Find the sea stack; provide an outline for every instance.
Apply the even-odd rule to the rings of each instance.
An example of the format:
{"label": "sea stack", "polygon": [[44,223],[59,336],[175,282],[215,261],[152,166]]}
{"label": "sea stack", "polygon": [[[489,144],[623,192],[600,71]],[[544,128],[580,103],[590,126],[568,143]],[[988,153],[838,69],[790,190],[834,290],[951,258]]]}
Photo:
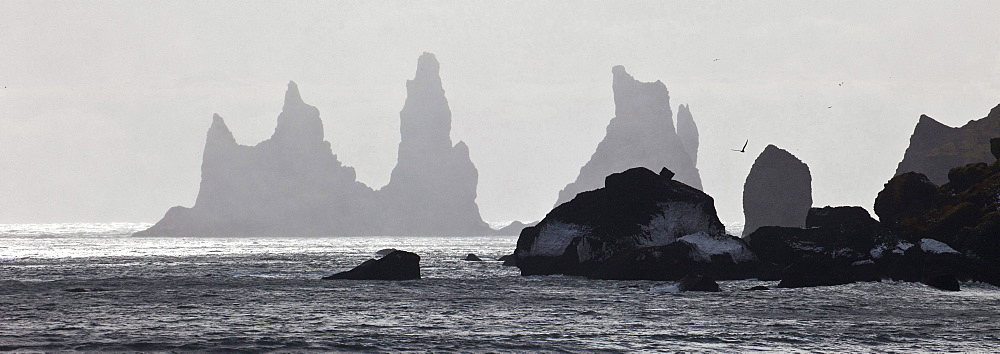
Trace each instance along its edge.
{"label": "sea stack", "polygon": [[925,175],[934,184],[941,185],[948,182],[948,173],[952,168],[978,162],[991,163],[998,159],[991,153],[991,139],[1000,136],[1000,104],[992,109],[986,117],[971,121],[959,128],[949,127],[925,115],[921,115],[912,135],[904,156],[895,173],[896,176],[909,172],[915,172]]}
{"label": "sea stack", "polygon": [[773,145],[768,145],[755,161],[744,184],[743,207],[745,218],[743,236],[749,235],[762,226],[804,227],[808,213],[812,205],[811,176],[808,166],[790,153]]}
{"label": "sea stack", "polygon": [[270,138],[254,146],[239,145],[221,117],[215,114],[208,132],[203,156],[201,185],[194,207],[172,207],[160,221],[147,230],[136,233],[137,236],[246,236],[323,235],[333,232],[344,234],[363,233],[374,210],[371,204],[371,189],[356,180],[355,170],[342,164],[331,151],[329,142],[324,141],[323,126],[317,109],[303,102],[296,83],[289,82],[282,111],[278,117],[276,129]]}
{"label": "sea stack", "polygon": [[697,126],[690,111],[690,107],[687,105],[680,105],[678,109],[677,118],[677,133],[686,152],[688,153],[693,164],[697,165],[697,159],[699,143],[699,135]]}
{"label": "sea stack", "polygon": [[478,171],[470,159],[467,145],[460,141],[453,146],[450,136],[451,124],[451,113],[439,74],[439,63],[432,53],[423,53],[418,60],[415,78],[406,82],[407,97],[400,115],[400,129],[401,139],[398,152],[398,162],[392,172],[390,182],[378,192],[383,205],[392,217],[384,220],[387,235],[483,235],[493,232],[482,219],[476,201],[477,195]]}
{"label": "sea stack", "polygon": [[208,132],[203,158],[201,186],[194,207],[172,207],[161,220],[149,229],[136,233],[137,236],[336,236],[359,235],[488,235],[497,233],[482,220],[475,202],[478,174],[469,157],[469,149],[462,141],[453,146],[450,139],[451,115],[438,72],[440,67],[432,54],[424,53],[419,59],[415,78],[407,82],[408,96],[400,113],[400,140],[398,162],[387,185],[377,192],[357,181],[354,168],[343,165],[332,152],[330,143],[324,140],[323,124],[318,109],[304,102],[295,82],[289,83],[274,133],[270,138],[254,146],[239,145],[221,117],[215,114]]}
{"label": "sea stack", "polygon": [[[640,82],[627,73],[623,66],[615,66],[612,70],[615,107],[615,116],[608,125],[605,138],[600,142],[590,160],[582,167],[576,180],[560,191],[556,206],[568,201],[581,192],[601,188],[606,176],[635,167],[642,167],[655,171],[666,168],[676,173],[676,180],[697,189],[702,189],[701,180],[693,158],[695,153],[687,151],[675,128],[669,101],[669,92],[662,82]],[[691,125],[684,124],[684,132],[689,137],[698,135],[691,119]]]}

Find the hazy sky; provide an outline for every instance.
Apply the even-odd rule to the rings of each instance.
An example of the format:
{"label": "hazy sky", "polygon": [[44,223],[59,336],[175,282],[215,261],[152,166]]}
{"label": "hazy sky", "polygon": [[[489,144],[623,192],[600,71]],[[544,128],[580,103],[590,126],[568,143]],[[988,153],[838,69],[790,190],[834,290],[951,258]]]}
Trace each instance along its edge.
{"label": "hazy sky", "polygon": [[[610,68],[620,64],[641,81],[662,80],[670,91],[672,108],[689,103],[701,135],[699,166],[706,192],[713,196],[722,221],[742,221],[742,185],[755,157],[770,142],[796,155],[811,167],[815,205],[872,205],[877,192],[892,175],[921,113],[953,126],[982,117],[1000,101],[1000,2],[744,2],[535,1],[361,2],[179,2],[25,2],[0,0],[0,217],[0,223],[43,222],[157,221],[171,205],[192,206],[198,191],[202,148],[213,112],[223,115],[240,144],[254,145],[272,134],[288,80],[298,82],[304,101],[319,108],[332,149],[345,164],[355,167],[361,181],[377,189],[386,184],[395,162],[406,80],[413,77],[417,57],[424,51],[436,53],[453,115],[452,140],[465,140],[480,174],[478,203],[485,220],[538,220],[550,209],[560,189],[573,180],[594,151],[614,113]],[[733,153],[747,139],[747,154]]]}

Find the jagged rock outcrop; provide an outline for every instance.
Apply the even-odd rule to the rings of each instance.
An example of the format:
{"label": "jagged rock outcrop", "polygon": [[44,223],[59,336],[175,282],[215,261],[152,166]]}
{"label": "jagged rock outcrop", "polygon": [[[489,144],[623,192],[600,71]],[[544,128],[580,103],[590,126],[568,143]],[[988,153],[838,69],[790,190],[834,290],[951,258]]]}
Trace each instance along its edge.
{"label": "jagged rock outcrop", "polygon": [[910,139],[910,143],[906,150],[903,158],[896,170],[895,175],[899,175],[909,172],[923,173],[932,183],[940,185],[948,182],[948,172],[954,167],[977,162],[991,163],[997,159],[991,152],[990,139],[1000,136],[1000,104],[991,110],[987,116],[981,119],[971,121],[959,128],[949,127],[925,115],[921,116]]}
{"label": "jagged rock outcrop", "polygon": [[699,135],[698,130],[688,105],[680,105],[678,109],[677,118],[677,133],[685,150],[689,155],[692,162],[697,166],[697,159],[699,143]]}
{"label": "jagged rock outcrop", "polygon": [[812,204],[811,176],[808,166],[790,153],[773,145],[768,145],[756,159],[746,179],[743,194],[743,207],[745,218],[743,236],[749,235],[761,226],[804,227],[807,214]]}
{"label": "jagged rock outcrop", "polygon": [[659,174],[640,167],[607,176],[604,188],[580,193],[572,201],[556,206],[538,225],[525,228],[520,234],[515,252],[522,275],[566,274],[608,279],[676,280],[693,272],[702,272],[719,279],[734,278],[741,266],[753,263],[755,259],[741,239],[727,235],[717,216],[713,198],[686,184],[672,180],[673,173],[664,167]]}
{"label": "jagged rock outcrop", "polygon": [[461,141],[453,146],[450,136],[451,126],[451,114],[439,74],[439,64],[433,54],[425,53],[418,59],[416,76],[407,82],[407,97],[403,108],[400,113],[400,126],[401,140],[399,145],[398,160],[388,184],[378,191],[382,205],[394,217],[383,220],[388,235],[483,235],[493,233],[492,229],[483,221],[476,203],[478,178],[478,171],[469,158],[469,148]]}
{"label": "jagged rock outcrop", "polygon": [[342,165],[325,140],[318,109],[304,103],[294,82],[289,82],[284,103],[274,134],[270,138],[254,146],[239,145],[221,117],[216,114],[208,133],[203,157],[201,186],[194,207],[172,207],[161,220],[149,229],[135,234],[139,236],[275,236],[290,235],[365,234],[375,210],[371,196],[372,190],[356,180],[355,169]]}
{"label": "jagged rock outcrop", "polygon": [[403,251],[394,251],[378,259],[369,259],[358,266],[348,271],[338,273],[322,278],[325,280],[335,280],[339,279],[354,280],[414,280],[421,279],[419,261],[420,263],[420,256],[414,253]]}
{"label": "jagged rock outcrop", "polygon": [[700,176],[690,153],[686,149],[674,126],[667,87],[660,81],[649,83],[637,81],[625,71],[624,66],[615,66],[612,70],[615,107],[615,116],[608,125],[606,136],[599,144],[591,159],[582,167],[576,180],[560,191],[556,206],[568,201],[581,192],[600,188],[606,176],[635,167],[643,167],[656,171],[665,167],[676,173],[678,181],[698,189],[702,188]]}
{"label": "jagged rock outcrop", "polygon": [[324,138],[323,124],[318,109],[303,102],[296,83],[290,82],[274,133],[270,138],[254,146],[239,145],[220,116],[215,115],[208,133],[203,157],[201,186],[194,207],[172,207],[160,221],[136,236],[317,236],[350,235],[487,235],[496,233],[482,220],[475,202],[478,174],[469,157],[467,146],[462,141],[452,147],[450,136],[451,116],[438,73],[440,66],[432,54],[425,53],[419,58],[416,78],[407,82],[408,97],[401,112],[399,159],[388,185],[377,192],[357,181],[355,170],[341,164]]}

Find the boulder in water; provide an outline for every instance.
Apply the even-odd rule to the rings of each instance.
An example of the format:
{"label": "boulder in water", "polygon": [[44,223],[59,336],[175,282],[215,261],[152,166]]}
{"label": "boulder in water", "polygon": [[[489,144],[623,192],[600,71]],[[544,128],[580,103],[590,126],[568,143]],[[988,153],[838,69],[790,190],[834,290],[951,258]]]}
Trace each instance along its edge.
{"label": "boulder in water", "polygon": [[354,280],[408,280],[421,279],[419,266],[420,256],[414,253],[403,251],[394,251],[378,259],[371,259],[364,262],[360,265],[351,270],[324,277],[325,280],[343,279]]}
{"label": "boulder in water", "polygon": [[680,280],[678,284],[678,289],[681,291],[691,291],[714,292],[721,292],[719,285],[711,278],[702,274],[689,274]]}
{"label": "boulder in water", "polygon": [[941,274],[933,276],[923,279],[922,283],[937,289],[949,291],[960,291],[960,286],[959,282],[955,276],[951,274]]}
{"label": "boulder in water", "polygon": [[472,253],[470,253],[462,260],[467,261],[476,262],[480,262],[483,260],[479,258],[479,257]]}

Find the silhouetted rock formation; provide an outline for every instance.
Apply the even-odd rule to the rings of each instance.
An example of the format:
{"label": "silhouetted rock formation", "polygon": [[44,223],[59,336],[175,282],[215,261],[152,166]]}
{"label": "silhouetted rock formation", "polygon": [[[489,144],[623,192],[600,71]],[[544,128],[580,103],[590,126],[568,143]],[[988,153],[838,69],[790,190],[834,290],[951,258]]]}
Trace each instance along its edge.
{"label": "silhouetted rock formation", "polygon": [[338,273],[322,278],[325,280],[348,279],[346,280],[408,280],[421,279],[419,266],[420,256],[414,253],[403,251],[395,251],[386,255],[379,259],[369,259],[358,266],[348,271]]}
{"label": "silhouetted rock formation", "polygon": [[635,167],[644,167],[655,171],[665,167],[676,173],[678,181],[698,189],[702,188],[700,176],[692,158],[693,154],[688,152],[674,128],[672,113],[669,103],[669,94],[664,84],[659,81],[651,83],[639,82],[626,72],[624,67],[616,66],[612,69],[614,98],[616,108],[614,117],[608,126],[606,136],[599,144],[591,159],[581,169],[576,181],[566,186],[559,194],[556,206],[568,201],[581,192],[601,188],[605,176]]}
{"label": "silhouetted rock formation", "polygon": [[399,159],[388,185],[377,192],[356,180],[355,170],[341,164],[324,138],[323,124],[317,109],[303,102],[296,83],[290,82],[286,91],[284,105],[272,137],[254,146],[238,145],[221,117],[215,115],[208,133],[203,157],[201,186],[194,207],[172,207],[160,221],[136,236],[319,236],[342,235],[487,235],[496,233],[481,219],[475,200],[478,174],[468,155],[468,149],[462,141],[452,147],[450,137],[451,116],[438,74],[438,64],[433,55],[425,53],[419,58],[416,78],[407,82],[408,97],[401,112]]}
{"label": "silhouetted rock formation", "polygon": [[480,262],[483,260],[476,255],[472,253],[470,253],[462,260],[466,261],[475,262]]}
{"label": "silhouetted rock formation", "polygon": [[768,145],[756,159],[746,179],[743,194],[743,207],[745,218],[743,236],[748,235],[762,226],[804,227],[807,214],[812,204],[811,177],[808,166],[790,153],[773,145]]}
{"label": "silhouetted rock formation", "polygon": [[997,160],[991,153],[990,139],[1000,136],[1000,104],[991,110],[987,117],[971,121],[959,128],[948,127],[925,115],[921,116],[910,139],[910,143],[894,175],[899,175],[909,172],[916,172],[926,175],[930,181],[938,185],[948,183],[947,174],[954,167],[977,162],[989,163]]}
{"label": "silhouetted rock formation", "polygon": [[450,138],[451,114],[439,74],[439,64],[433,54],[425,53],[418,59],[416,76],[407,82],[407,99],[400,113],[400,127],[401,139],[398,152],[398,162],[392,173],[390,182],[379,191],[383,206],[394,216],[383,221],[387,229],[385,233],[393,235],[483,235],[494,233],[481,217],[475,200],[477,196],[478,172],[469,157],[468,147],[461,141],[453,146]]}
{"label": "silhouetted rock formation", "polygon": [[677,118],[677,133],[686,152],[688,153],[693,164],[697,167],[697,159],[699,143],[699,135],[698,130],[688,105],[680,105],[678,109]]}
{"label": "silhouetted rock formation", "polygon": [[572,201],[557,206],[538,225],[525,228],[519,237],[515,253],[522,275],[557,274],[580,275],[609,279],[677,280],[693,272],[701,272],[719,278],[734,278],[739,272],[739,267],[753,262],[754,258],[742,240],[725,234],[725,229],[717,217],[713,199],[706,194],[685,184],[672,180],[673,173],[664,167],[658,175],[644,168],[635,168],[607,176],[604,188],[578,194]]}

